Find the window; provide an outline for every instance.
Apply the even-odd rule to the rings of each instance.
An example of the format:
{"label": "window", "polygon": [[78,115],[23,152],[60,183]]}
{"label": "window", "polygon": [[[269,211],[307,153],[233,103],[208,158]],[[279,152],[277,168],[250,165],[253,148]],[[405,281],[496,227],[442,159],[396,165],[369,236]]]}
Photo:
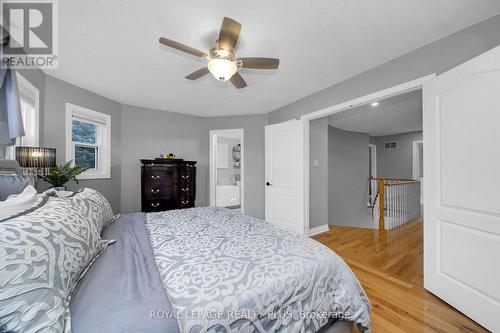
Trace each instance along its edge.
{"label": "window", "polygon": [[110,146],[111,142],[110,138],[111,122],[110,116],[105,114],[68,103],[66,105],[66,152],[67,160],[73,161],[73,164],[83,166],[89,169],[78,177],[80,179],[87,179],[110,178]]}
{"label": "window", "polygon": [[15,145],[7,148],[6,151],[6,158],[15,159],[15,146],[39,146],[39,90],[26,79],[18,73],[16,73],[17,77],[18,87],[22,117],[25,131],[25,136],[17,139]]}

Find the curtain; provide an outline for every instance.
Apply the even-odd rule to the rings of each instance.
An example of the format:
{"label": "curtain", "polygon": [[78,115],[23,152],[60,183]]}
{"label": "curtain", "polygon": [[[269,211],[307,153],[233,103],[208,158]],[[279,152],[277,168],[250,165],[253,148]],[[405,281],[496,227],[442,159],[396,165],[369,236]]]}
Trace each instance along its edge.
{"label": "curtain", "polygon": [[[16,141],[16,138],[24,136],[25,133],[23,123],[19,95],[15,70],[12,69],[7,66],[0,63],[0,141],[0,145],[14,145]],[[0,60],[3,59],[1,49],[0,51]]]}

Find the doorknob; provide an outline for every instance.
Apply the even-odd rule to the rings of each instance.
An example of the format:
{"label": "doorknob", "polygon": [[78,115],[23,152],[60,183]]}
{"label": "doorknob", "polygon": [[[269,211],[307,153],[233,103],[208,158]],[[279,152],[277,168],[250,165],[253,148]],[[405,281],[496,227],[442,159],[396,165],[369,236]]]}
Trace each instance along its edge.
{"label": "doorknob", "polygon": [[265,186],[266,185],[267,186],[271,186],[272,184],[270,182],[266,182]]}

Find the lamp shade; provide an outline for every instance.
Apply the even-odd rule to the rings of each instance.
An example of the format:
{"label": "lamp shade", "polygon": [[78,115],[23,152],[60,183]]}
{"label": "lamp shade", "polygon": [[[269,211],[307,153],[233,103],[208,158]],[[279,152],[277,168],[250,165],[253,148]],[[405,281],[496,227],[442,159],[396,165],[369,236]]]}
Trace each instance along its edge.
{"label": "lamp shade", "polygon": [[22,168],[50,168],[56,166],[56,149],[52,148],[38,147],[16,147],[16,159]]}

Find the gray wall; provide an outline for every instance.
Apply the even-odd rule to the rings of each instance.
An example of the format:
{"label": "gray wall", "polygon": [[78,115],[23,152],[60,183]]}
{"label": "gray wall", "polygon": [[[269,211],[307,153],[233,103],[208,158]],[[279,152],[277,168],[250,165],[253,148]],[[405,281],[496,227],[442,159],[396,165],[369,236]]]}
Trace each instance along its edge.
{"label": "gray wall", "polygon": [[56,148],[57,158],[57,164],[63,164],[69,159],[66,155],[65,121],[66,103],[70,103],[110,115],[111,117],[111,179],[87,180],[82,180],[79,185],[72,183],[67,187],[71,190],[83,187],[91,187],[101,192],[109,200],[112,207],[115,212],[120,212],[121,178],[121,158],[122,152],[121,127],[121,104],[73,85],[53,77],[45,75],[45,79],[44,88],[45,92],[44,96],[43,121],[41,136],[43,145],[49,147]]}
{"label": "gray wall", "polygon": [[[421,130],[418,132],[413,132],[395,135],[379,137],[376,137],[377,153],[377,173],[378,177],[391,178],[401,178],[410,179],[412,178],[413,158],[413,141],[422,140],[423,135]],[[398,141],[399,143],[398,148],[394,149],[384,149],[384,141]]]}
{"label": "gray wall", "polygon": [[121,207],[122,213],[141,211],[140,198],[140,158],[155,158],[163,153],[173,152],[178,157],[197,161],[197,177],[196,206],[203,206],[208,204],[207,190],[208,176],[208,160],[209,152],[208,133],[205,119],[200,117],[130,106],[121,107],[122,115],[122,138],[123,152],[121,160],[122,168],[122,175],[121,180],[122,184]]}
{"label": "gray wall", "polygon": [[369,137],[367,134],[345,131],[328,125],[328,217],[330,225],[334,225],[369,228],[372,227],[371,214],[371,209],[367,207],[368,195],[369,155],[368,147],[369,143]]}
{"label": "gray wall", "polygon": [[[328,118],[325,117],[311,121],[310,126],[310,207],[310,228],[318,227],[324,225],[328,225],[328,181],[329,177],[328,172]],[[315,159],[319,162],[316,168],[313,163]]]}
{"label": "gray wall", "polygon": [[[205,142],[209,140],[209,130],[235,129],[244,128],[244,154],[245,158],[244,165],[245,214],[251,215],[260,218],[264,218],[265,214],[265,190],[264,186],[265,180],[265,127],[267,124],[267,114],[262,115],[237,116],[219,117],[214,117],[203,119],[209,125],[204,138]],[[208,153],[208,145],[207,147],[207,155]]]}
{"label": "gray wall", "polygon": [[284,121],[356,98],[418,78],[433,73],[442,73],[500,44],[500,14],[489,19],[430,44],[344,81],[269,113],[269,120],[270,124]]}

